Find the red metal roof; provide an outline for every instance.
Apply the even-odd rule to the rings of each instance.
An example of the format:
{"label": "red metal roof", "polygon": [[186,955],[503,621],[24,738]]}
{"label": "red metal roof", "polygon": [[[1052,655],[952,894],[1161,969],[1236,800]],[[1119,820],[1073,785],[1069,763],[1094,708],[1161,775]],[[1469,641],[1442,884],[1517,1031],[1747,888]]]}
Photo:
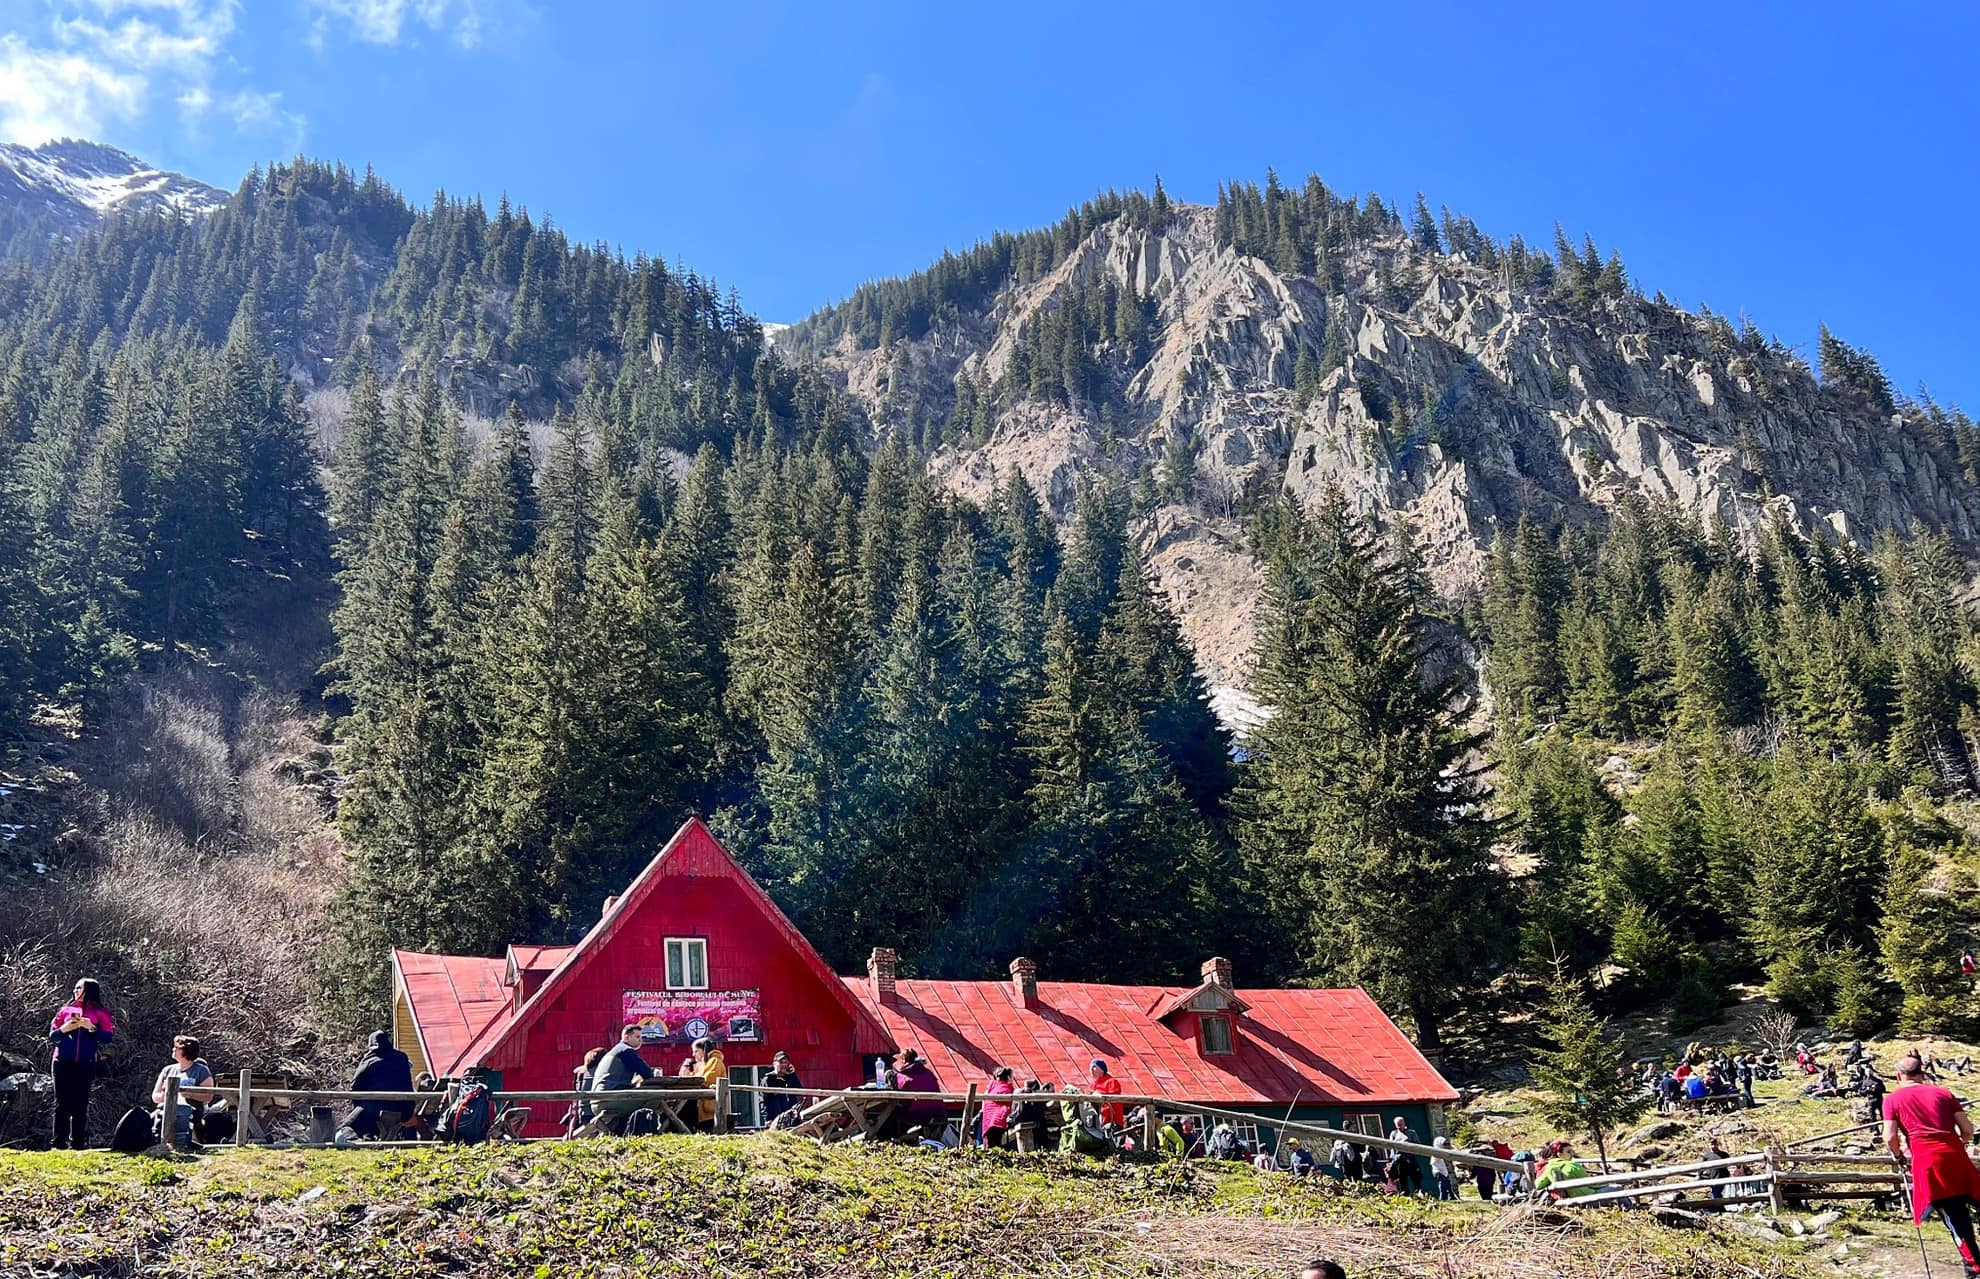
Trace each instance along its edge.
{"label": "red metal roof", "polygon": [[430,1068],[437,1074],[450,1073],[465,1047],[493,1022],[501,1020],[512,1006],[511,990],[503,984],[506,959],[427,954],[394,949],[393,956]]}
{"label": "red metal roof", "polygon": [[567,945],[511,944],[509,952],[519,971],[528,972],[552,970],[562,963],[576,947]]}
{"label": "red metal roof", "polygon": [[1010,1065],[1019,1077],[1084,1085],[1090,1060],[1103,1057],[1129,1093],[1140,1091],[1208,1104],[1346,1105],[1457,1101],[1458,1095],[1363,990],[1349,989],[1248,989],[1234,992],[1249,1011],[1234,1016],[1235,1052],[1209,1055],[1199,1052],[1194,1014],[1167,1023],[1159,1019],[1189,988],[1039,981],[1036,1007],[1025,1009],[1007,982],[897,980],[895,1003],[882,1005],[865,977],[845,977],[845,984],[884,1022],[899,1047],[915,1047],[927,1058],[943,1086],[958,1090],[998,1065]]}

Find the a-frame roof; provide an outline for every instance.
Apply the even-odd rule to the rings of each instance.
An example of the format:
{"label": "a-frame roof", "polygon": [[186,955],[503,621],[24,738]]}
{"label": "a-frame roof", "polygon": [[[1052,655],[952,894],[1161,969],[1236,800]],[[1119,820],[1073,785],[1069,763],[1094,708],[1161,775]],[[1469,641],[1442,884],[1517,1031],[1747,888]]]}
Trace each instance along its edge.
{"label": "a-frame roof", "polygon": [[853,1021],[856,1037],[863,1051],[883,1051],[891,1044],[886,1028],[850,990],[785,914],[696,817],[690,817],[528,999],[510,1015],[497,1017],[482,1029],[445,1071],[451,1074],[470,1066],[502,1064],[507,1050],[524,1045],[529,1028],[559,998],[670,874],[726,877],[736,883],[818,981],[820,987],[844,1009]]}

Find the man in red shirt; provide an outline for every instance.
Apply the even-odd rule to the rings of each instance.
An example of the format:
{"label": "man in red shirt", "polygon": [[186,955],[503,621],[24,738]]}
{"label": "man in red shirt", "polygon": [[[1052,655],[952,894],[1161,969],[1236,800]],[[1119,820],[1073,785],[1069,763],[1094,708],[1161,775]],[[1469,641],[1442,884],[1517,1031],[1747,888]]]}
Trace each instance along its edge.
{"label": "man in red shirt", "polygon": [[[1111,1074],[1105,1059],[1094,1058],[1090,1064],[1089,1072],[1090,1090],[1095,1093],[1119,1096],[1124,1091],[1121,1082]],[[1116,1103],[1101,1105],[1100,1110],[1103,1123],[1116,1127],[1125,1126],[1125,1109],[1123,1105]]]}

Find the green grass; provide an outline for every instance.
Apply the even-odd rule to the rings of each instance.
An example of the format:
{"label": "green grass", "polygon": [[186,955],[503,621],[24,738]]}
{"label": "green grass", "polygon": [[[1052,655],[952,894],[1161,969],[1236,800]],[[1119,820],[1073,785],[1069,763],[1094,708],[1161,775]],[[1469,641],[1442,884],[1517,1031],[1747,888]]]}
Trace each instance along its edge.
{"label": "green grass", "polygon": [[0,1274],[232,1276],[241,1274],[570,1276],[751,1274],[805,1276],[1281,1276],[1307,1255],[1335,1253],[1360,1274],[1515,1277],[1581,1273],[1626,1276],[1805,1275],[1799,1255],[1714,1232],[1670,1232],[1639,1215],[1599,1214],[1512,1224],[1478,1203],[1450,1206],[1398,1199],[1328,1181],[1258,1176],[1240,1165],[1183,1165],[900,1149],[824,1148],[794,1138],[674,1138],[393,1151],[233,1151],[167,1160],[96,1153],[0,1153]]}

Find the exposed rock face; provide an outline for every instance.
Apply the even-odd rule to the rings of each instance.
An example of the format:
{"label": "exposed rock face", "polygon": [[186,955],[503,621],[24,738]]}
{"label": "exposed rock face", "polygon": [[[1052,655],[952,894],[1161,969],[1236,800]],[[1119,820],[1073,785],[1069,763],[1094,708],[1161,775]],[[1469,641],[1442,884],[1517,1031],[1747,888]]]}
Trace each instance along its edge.
{"label": "exposed rock face", "polygon": [[[1980,500],[1944,437],[1915,412],[1887,416],[1847,389],[1822,386],[1785,348],[1735,336],[1725,323],[1631,295],[1575,307],[1523,290],[1461,256],[1426,252],[1403,237],[1362,245],[1344,257],[1340,292],[1217,245],[1212,210],[1183,205],[1158,229],[1102,224],[1043,278],[1003,290],[988,310],[874,351],[842,343],[826,360],[883,423],[946,417],[963,371],[981,386],[1002,378],[1030,321],[1104,280],[1159,299],[1151,342],[1138,364],[1105,347],[1097,354],[1110,375],[1094,403],[1072,407],[1002,394],[988,440],[945,445],[930,464],[954,489],[979,497],[1014,467],[1062,514],[1087,471],[1135,476],[1176,437],[1195,446],[1195,492],[1189,505],[1160,508],[1141,519],[1141,541],[1215,681],[1241,686],[1261,573],[1242,549],[1237,518],[1246,497],[1281,485],[1310,504],[1335,487],[1356,507],[1408,526],[1437,587],[1455,595],[1477,588],[1489,541],[1527,512],[1547,520],[1594,521],[1628,493],[1671,502],[1749,538],[1777,506],[1800,528],[1865,541],[1879,529],[1939,528],[1970,552],[1980,546]],[[1304,397],[1293,390],[1301,352],[1326,372]]]}

